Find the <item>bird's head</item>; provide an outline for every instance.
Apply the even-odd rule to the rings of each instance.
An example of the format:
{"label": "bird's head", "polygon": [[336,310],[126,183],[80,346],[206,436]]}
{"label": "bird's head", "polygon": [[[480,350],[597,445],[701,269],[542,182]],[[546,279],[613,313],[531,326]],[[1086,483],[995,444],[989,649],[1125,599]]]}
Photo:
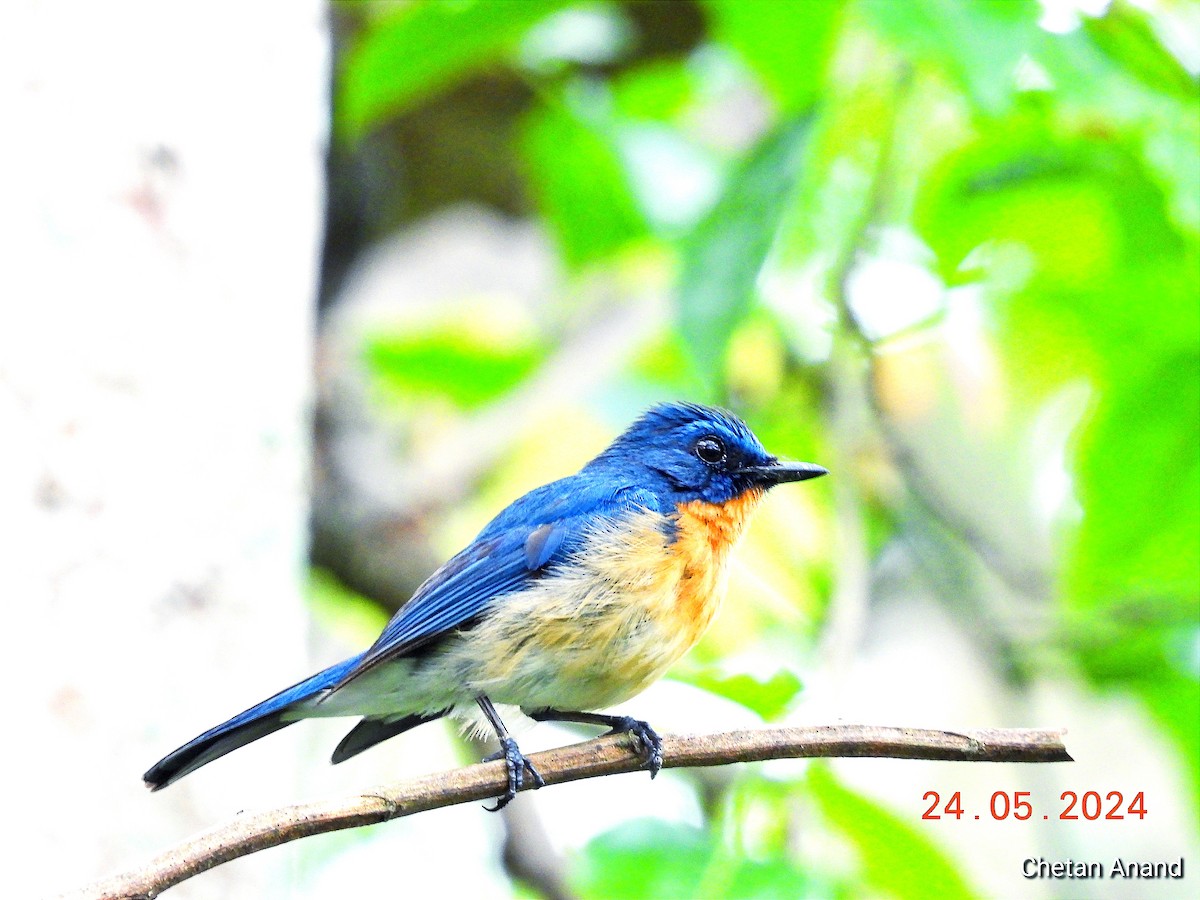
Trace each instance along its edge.
{"label": "bird's head", "polygon": [[828,473],[823,467],[809,463],[785,462],[770,454],[745,423],[728,411],[690,403],[675,402],[655,406],[642,415],[591,464],[598,467],[643,470],[648,479],[674,494],[677,501],[702,500],[711,503],[721,503],[737,498],[750,489],[766,490],[778,484],[815,478]]}

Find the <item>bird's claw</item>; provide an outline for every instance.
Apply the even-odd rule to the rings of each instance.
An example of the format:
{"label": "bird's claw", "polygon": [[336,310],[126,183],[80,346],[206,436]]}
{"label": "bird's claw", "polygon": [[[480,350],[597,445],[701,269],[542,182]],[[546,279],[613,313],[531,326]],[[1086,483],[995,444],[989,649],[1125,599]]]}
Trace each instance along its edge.
{"label": "bird's claw", "polygon": [[644,760],[644,767],[649,771],[652,780],[662,768],[664,763],[662,739],[652,727],[645,721],[626,716],[620,719],[612,728],[608,734],[628,733],[632,736]]}
{"label": "bird's claw", "polygon": [[495,806],[484,806],[488,811],[496,812],[504,808],[524,786],[526,770],[531,777],[535,787],[539,788],[545,785],[544,779],[533,765],[521,752],[515,740],[510,737],[500,737],[501,751],[484,758],[484,762],[496,761],[501,759],[505,760],[507,772],[507,787],[504,795],[498,798]]}

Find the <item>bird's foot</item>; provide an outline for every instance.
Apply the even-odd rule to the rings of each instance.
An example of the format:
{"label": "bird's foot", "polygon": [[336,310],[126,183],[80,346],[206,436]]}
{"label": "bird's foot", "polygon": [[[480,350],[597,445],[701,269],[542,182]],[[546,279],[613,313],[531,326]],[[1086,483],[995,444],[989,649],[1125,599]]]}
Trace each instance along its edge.
{"label": "bird's foot", "polygon": [[662,740],[655,730],[645,721],[623,716],[614,723],[608,734],[628,733],[633,737],[636,745],[644,760],[644,766],[650,773],[652,780],[664,765]]}
{"label": "bird's foot", "polygon": [[510,737],[500,737],[501,751],[484,758],[484,762],[496,761],[501,759],[505,760],[507,772],[507,788],[505,794],[498,798],[495,806],[484,806],[489,811],[496,812],[503,808],[512,800],[525,784],[525,775],[527,771],[537,789],[545,785],[543,778],[529,760],[523,755],[514,739]]}

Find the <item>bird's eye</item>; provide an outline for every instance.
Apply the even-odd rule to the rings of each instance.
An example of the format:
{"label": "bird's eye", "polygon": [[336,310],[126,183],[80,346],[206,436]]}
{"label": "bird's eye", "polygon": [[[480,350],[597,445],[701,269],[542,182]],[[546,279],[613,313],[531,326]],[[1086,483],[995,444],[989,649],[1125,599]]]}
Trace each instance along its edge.
{"label": "bird's eye", "polygon": [[725,460],[726,450],[724,443],[718,438],[710,436],[699,439],[694,447],[694,454],[702,461],[709,464],[715,464]]}

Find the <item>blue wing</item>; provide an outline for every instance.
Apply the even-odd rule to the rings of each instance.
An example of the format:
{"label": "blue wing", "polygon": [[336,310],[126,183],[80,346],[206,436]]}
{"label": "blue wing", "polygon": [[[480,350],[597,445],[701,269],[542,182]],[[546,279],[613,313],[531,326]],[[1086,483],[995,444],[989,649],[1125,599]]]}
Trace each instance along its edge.
{"label": "blue wing", "polygon": [[336,690],[381,663],[413,653],[436,639],[473,621],[493,600],[518,591],[574,553],[596,521],[617,518],[636,508],[658,509],[653,493],[628,486],[591,478],[581,474],[539,488],[514,502],[485,527],[474,542],[438,569],[396,613],[374,644],[332,690]]}

